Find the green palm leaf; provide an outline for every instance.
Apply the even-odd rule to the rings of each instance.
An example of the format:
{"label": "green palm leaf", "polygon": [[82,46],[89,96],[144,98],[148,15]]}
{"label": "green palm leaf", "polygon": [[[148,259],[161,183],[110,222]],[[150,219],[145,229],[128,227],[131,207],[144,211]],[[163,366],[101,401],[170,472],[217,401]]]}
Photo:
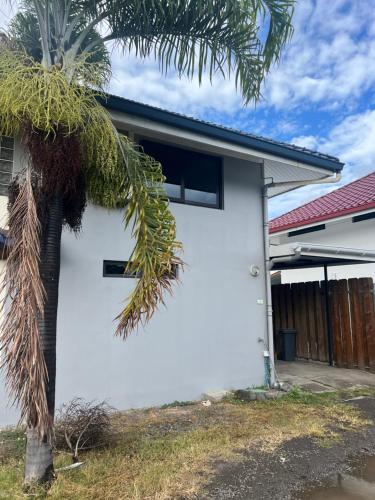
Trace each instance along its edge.
{"label": "green palm leaf", "polygon": [[[151,56],[158,60],[162,72],[166,73],[172,68],[176,70],[180,76],[184,75],[190,78],[197,75],[200,82],[205,71],[211,80],[216,73],[223,75],[234,73],[236,83],[246,102],[259,98],[261,84],[272,63],[278,59],[282,48],[292,33],[291,17],[294,0],[177,0],[169,2],[162,0],[146,0],[125,2],[113,0],[93,3],[90,11],[92,18],[107,12],[106,19],[110,32],[103,40],[114,40],[126,51],[134,50],[141,59]],[[91,2],[82,2],[82,7]]]}

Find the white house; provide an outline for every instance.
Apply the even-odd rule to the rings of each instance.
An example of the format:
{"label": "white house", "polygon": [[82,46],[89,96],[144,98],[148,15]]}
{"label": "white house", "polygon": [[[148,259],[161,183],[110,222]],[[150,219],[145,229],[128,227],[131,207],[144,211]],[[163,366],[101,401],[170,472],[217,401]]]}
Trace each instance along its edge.
{"label": "white house", "polygon": [[[119,409],[157,405],[174,401],[196,399],[206,392],[264,384],[265,377],[265,351],[273,357],[272,326],[269,274],[266,270],[268,255],[268,229],[267,198],[304,184],[330,178],[334,181],[343,164],[336,158],[229,129],[117,97],[111,95],[106,104],[116,126],[144,146],[145,150],[163,162],[173,212],[177,220],[178,238],[184,245],[183,259],[188,264],[172,297],[167,297],[166,308],[160,308],[146,328],[133,333],[126,342],[114,337],[114,319],[126,297],[134,286],[134,279],[122,276],[123,264],[129,256],[133,244],[128,235],[123,232],[122,211],[107,211],[96,206],[88,206],[84,216],[82,234],[78,237],[65,230],[62,239],[62,262],[59,295],[57,361],[57,406],[77,396],[92,400],[105,400]],[[19,143],[3,138],[0,149],[2,206],[6,205],[6,185],[13,171],[19,171],[22,155]],[[4,385],[0,382],[0,425],[15,422],[16,411],[8,407]]]}
{"label": "white house", "polygon": [[[309,244],[334,247],[338,249],[351,248],[354,254],[360,249],[365,260],[368,254],[375,251],[375,172],[368,175],[335,190],[274,219],[270,223],[270,238],[272,250],[286,245]],[[336,265],[328,268],[328,279],[337,279],[371,277],[375,280],[375,263],[357,263],[350,265]],[[291,283],[322,280],[324,276],[323,267],[319,266],[302,269],[285,269],[281,271],[281,283]]]}

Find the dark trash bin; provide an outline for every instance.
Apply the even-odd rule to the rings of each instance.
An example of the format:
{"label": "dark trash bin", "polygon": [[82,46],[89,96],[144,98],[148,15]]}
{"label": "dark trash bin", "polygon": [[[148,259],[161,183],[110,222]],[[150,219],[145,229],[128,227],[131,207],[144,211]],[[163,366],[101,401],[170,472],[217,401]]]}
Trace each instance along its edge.
{"label": "dark trash bin", "polygon": [[296,356],[296,335],[297,333],[295,329],[279,329],[280,349],[280,359],[284,361],[294,361]]}

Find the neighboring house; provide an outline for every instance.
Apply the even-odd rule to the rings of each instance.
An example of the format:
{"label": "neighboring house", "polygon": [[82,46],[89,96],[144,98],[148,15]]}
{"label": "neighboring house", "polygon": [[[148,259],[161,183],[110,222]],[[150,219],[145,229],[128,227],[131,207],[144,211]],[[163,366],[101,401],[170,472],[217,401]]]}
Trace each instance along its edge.
{"label": "neighboring house", "polygon": [[[178,238],[184,245],[185,272],[178,271],[182,283],[175,286],[173,296],[166,298],[166,308],[161,307],[146,327],[134,332],[126,342],[114,337],[115,318],[135,284],[133,277],[123,277],[124,263],[129,256],[133,243],[123,229],[123,212],[106,210],[89,204],[84,216],[82,231],[78,238],[68,230],[63,232],[59,297],[57,355],[57,406],[77,396],[92,400],[105,400],[118,409],[156,405],[178,400],[193,400],[210,391],[261,385],[265,379],[264,350],[273,355],[272,330],[269,343],[267,324],[267,294],[271,283],[264,263],[268,253],[268,229],[267,198],[304,184],[336,176],[343,166],[336,158],[236,131],[117,97],[111,96],[106,104],[118,129],[124,131],[164,165],[166,187],[177,223]],[[12,173],[21,169],[22,150],[17,140],[12,156],[12,142],[5,139],[1,151],[3,207],[6,205],[6,185]],[[4,384],[0,382],[0,425],[15,422],[15,411],[6,407]],[[265,178],[270,187],[264,189]]]}
{"label": "neighboring house", "polygon": [[[271,248],[277,245],[291,244],[296,242],[305,244],[326,245],[340,248],[342,247],[375,251],[375,172],[368,175],[335,190],[274,219],[270,223],[270,234]],[[333,266],[328,268],[328,278],[335,279],[371,277],[375,280],[375,264],[366,263],[341,266]],[[318,268],[281,270],[281,283],[289,283],[322,280],[324,276],[322,267]]]}

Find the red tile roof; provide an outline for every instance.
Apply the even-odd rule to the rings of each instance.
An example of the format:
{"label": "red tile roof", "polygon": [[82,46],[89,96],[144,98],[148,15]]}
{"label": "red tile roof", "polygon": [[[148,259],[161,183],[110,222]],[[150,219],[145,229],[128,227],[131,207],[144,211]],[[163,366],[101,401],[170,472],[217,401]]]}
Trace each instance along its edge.
{"label": "red tile roof", "polygon": [[345,215],[373,208],[375,208],[375,172],[370,174],[299,207],[270,221],[270,233],[273,233],[303,226],[310,224],[335,218]]}

